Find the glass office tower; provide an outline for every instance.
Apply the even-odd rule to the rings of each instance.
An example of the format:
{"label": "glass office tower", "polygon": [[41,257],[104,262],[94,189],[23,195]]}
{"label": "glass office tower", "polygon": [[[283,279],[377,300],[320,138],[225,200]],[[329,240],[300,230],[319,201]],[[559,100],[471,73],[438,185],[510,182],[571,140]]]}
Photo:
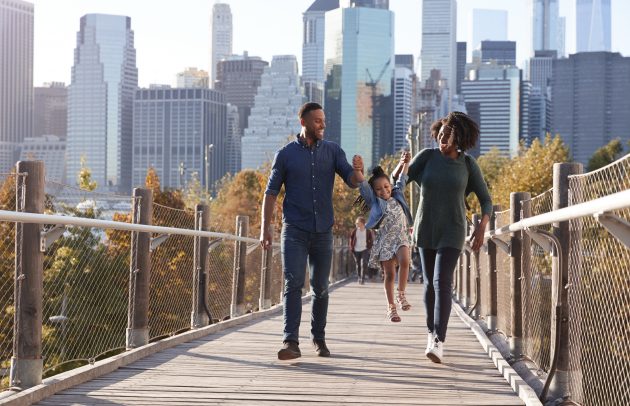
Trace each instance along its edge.
{"label": "glass office tower", "polygon": [[132,135],[132,109],[134,92],[137,87],[138,77],[133,34],[130,17],[99,14],[89,14],[81,17],[72,71],[72,79],[68,95],[67,179],[70,183],[76,178],[81,166],[80,162],[83,157],[100,189],[128,193],[131,189]]}
{"label": "glass office tower", "polygon": [[328,128],[326,132],[326,138],[339,142],[349,158],[355,154],[361,154],[367,168],[377,164],[380,157],[393,152],[392,121],[393,110],[392,93],[392,76],[395,63],[394,56],[394,14],[383,6],[383,2],[375,4],[378,8],[357,6],[333,10],[326,13],[325,58],[326,84],[325,105]]}

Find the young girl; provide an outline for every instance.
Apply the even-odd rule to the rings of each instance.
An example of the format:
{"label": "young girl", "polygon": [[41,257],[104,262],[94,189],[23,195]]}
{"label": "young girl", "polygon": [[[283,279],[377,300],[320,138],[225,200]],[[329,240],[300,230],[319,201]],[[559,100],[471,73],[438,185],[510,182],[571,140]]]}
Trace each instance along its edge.
{"label": "young girl", "polygon": [[398,291],[396,301],[400,304],[403,311],[409,310],[411,306],[406,299],[405,294],[410,262],[410,246],[409,227],[412,221],[409,208],[405,200],[403,191],[406,184],[408,165],[410,158],[410,152],[403,152],[395,173],[398,177],[393,188],[389,178],[380,166],[373,169],[371,178],[367,182],[363,176],[362,166],[354,166],[355,178],[361,182],[360,187],[361,196],[357,199],[356,203],[362,206],[365,211],[370,210],[366,228],[378,230],[372,249],[369,262],[369,267],[378,267],[379,261],[384,273],[384,287],[388,303],[387,318],[392,322],[400,322],[401,319],[397,312],[397,307],[394,301],[394,284],[397,262],[399,266]]}

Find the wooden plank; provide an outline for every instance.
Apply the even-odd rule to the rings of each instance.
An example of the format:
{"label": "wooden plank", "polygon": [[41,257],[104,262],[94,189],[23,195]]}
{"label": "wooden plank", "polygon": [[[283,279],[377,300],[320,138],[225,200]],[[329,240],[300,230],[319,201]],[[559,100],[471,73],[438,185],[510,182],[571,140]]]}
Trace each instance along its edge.
{"label": "wooden plank", "polygon": [[59,393],[39,403],[43,405],[92,404],[254,404],[332,404],[347,405],[388,404],[445,405],[519,405],[523,404],[495,368],[468,327],[453,312],[445,345],[445,363],[433,364],[423,355],[426,341],[420,284],[411,284],[408,290],[408,297],[413,306],[409,312],[400,312],[403,322],[390,324],[385,318],[386,306],[382,285],[374,283],[362,285],[351,283],[332,292],[327,327],[327,342],[333,355],[329,358],[317,357],[310,344],[310,306],[304,306],[301,328],[301,358],[291,361],[278,361],[276,354],[281,345],[282,315],[276,315],[268,319],[256,320],[150,356],[102,377]]}

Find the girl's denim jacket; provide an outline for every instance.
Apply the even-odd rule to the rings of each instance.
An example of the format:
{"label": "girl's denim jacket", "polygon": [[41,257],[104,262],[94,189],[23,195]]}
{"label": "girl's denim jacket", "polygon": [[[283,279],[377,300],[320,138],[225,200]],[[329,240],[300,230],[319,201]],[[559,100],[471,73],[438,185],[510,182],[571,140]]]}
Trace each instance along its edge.
{"label": "girl's denim jacket", "polygon": [[[384,216],[387,204],[385,200],[378,198],[366,179],[359,185],[360,193],[366,204],[370,209],[368,220],[366,224],[366,228],[373,229],[378,227]],[[392,197],[400,203],[407,218],[408,225],[413,224],[411,213],[407,203],[404,197],[404,189],[409,176],[401,173],[392,190]]]}

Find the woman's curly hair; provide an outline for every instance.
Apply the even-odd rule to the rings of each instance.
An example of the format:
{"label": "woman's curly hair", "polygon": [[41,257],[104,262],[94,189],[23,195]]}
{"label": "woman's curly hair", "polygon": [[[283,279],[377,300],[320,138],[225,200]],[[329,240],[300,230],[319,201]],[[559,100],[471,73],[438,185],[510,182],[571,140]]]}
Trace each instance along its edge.
{"label": "woman's curly hair", "polygon": [[[386,178],[389,182],[389,176],[386,174],[381,166],[377,166],[372,169],[372,176],[367,180],[372,189],[375,187],[373,185],[376,180],[380,178]],[[355,200],[353,204],[354,207],[359,207],[360,212],[364,214],[368,212],[371,209],[367,205],[363,197],[360,194]]]}
{"label": "woman's curly hair", "polygon": [[460,150],[465,151],[474,147],[479,139],[479,125],[469,116],[463,112],[453,111],[446,116],[434,122],[431,127],[431,137],[437,141],[439,132],[443,126],[449,126],[454,133],[455,137],[455,143]]}

